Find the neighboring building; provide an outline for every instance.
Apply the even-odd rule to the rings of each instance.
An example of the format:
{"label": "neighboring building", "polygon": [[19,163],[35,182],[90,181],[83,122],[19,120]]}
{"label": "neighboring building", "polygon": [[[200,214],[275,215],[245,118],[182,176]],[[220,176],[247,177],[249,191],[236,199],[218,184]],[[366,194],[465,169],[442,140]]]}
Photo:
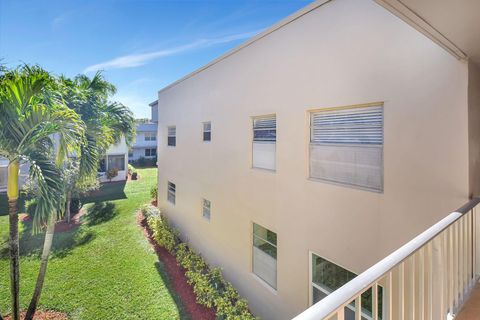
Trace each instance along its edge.
{"label": "neighboring building", "polygon": [[110,147],[107,151],[105,157],[100,161],[100,165],[98,171],[100,182],[110,182],[106,175],[108,171],[114,168],[118,169],[118,175],[111,180],[112,182],[117,181],[125,181],[128,177],[128,144],[127,146],[124,136],[119,143]]}
{"label": "neighboring building", "polygon": [[151,118],[149,122],[143,123],[138,123],[136,130],[136,139],[134,143],[131,147],[129,151],[128,157],[128,161],[131,162],[137,160],[141,158],[154,159],[157,155],[157,137],[158,115],[158,107],[157,100],[148,105],[151,107]]}
{"label": "neighboring building", "polygon": [[[4,158],[0,157],[0,193],[3,193],[7,191],[8,171],[8,160]],[[23,184],[24,185],[27,180],[29,172],[28,173],[29,167],[28,165],[22,165],[20,169],[19,180],[19,184],[20,188]]]}
{"label": "neighboring building", "polygon": [[265,319],[290,319],[396,249],[467,201],[480,190],[480,77],[479,60],[467,61],[445,41],[419,27],[412,27],[377,3],[369,0],[332,0],[315,2],[242,45],[160,91],[158,95],[158,174],[159,206],[188,242],[212,265],[222,267],[225,275],[249,301],[252,311]]}

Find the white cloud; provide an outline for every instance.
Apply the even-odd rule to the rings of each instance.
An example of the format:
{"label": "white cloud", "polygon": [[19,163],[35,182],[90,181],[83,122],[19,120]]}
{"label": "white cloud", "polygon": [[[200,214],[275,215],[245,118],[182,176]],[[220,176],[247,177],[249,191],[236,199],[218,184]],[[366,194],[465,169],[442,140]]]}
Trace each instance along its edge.
{"label": "white cloud", "polygon": [[242,33],[217,38],[203,39],[199,39],[191,43],[184,45],[142,54],[134,54],[118,57],[111,60],[89,66],[84,69],[84,73],[93,72],[100,70],[130,68],[141,66],[158,59],[169,56],[201,48],[209,47],[215,45],[227,43],[238,40],[247,39],[257,34],[262,31],[260,30],[250,32]]}

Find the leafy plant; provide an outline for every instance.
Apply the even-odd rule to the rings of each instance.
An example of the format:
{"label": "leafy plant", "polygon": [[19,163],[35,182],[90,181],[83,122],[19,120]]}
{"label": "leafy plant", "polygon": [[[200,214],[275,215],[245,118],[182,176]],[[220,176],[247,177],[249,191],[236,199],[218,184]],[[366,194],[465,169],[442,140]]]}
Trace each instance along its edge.
{"label": "leafy plant", "polygon": [[107,179],[109,179],[110,183],[112,179],[118,176],[118,170],[117,168],[113,168],[109,170],[108,170],[106,174]]}
{"label": "leafy plant", "polygon": [[168,224],[168,220],[161,216],[160,210],[152,205],[145,205],[140,209],[153,233],[154,237],[158,244],[164,247],[170,252],[175,254],[178,264],[183,267],[186,271],[187,282],[192,286],[197,298],[197,302],[209,308],[215,308],[218,320],[251,320],[258,319],[249,312],[247,301],[239,297],[238,293],[235,289],[232,284],[224,279],[220,268],[209,268],[204,259],[185,243],[180,241],[178,232]]}
{"label": "leafy plant", "polygon": [[158,187],[159,186],[155,185],[151,188],[150,192],[151,198],[155,199],[156,200],[157,200],[158,192]]}

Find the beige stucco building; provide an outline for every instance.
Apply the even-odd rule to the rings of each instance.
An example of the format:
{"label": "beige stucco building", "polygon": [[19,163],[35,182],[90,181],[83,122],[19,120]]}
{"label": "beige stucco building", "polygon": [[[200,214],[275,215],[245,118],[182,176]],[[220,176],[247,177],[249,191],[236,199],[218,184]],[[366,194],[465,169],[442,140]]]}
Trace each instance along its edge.
{"label": "beige stucco building", "polygon": [[479,194],[480,70],[474,63],[455,55],[438,41],[433,40],[374,1],[366,0],[335,0],[316,2],[199,70],[158,92],[158,126],[159,206],[190,244],[213,265],[222,267],[225,275],[249,301],[252,311],[264,319],[289,319],[308,307],[317,298],[312,279],[312,260],[319,257],[354,273],[358,274],[467,201],[472,193]]}

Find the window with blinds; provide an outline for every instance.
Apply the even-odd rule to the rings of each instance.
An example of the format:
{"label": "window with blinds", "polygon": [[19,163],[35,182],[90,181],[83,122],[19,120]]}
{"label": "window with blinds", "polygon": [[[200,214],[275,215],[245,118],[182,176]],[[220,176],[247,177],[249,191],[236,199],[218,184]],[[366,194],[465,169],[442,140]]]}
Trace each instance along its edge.
{"label": "window with blinds", "polygon": [[383,191],[383,105],[375,106],[342,108],[315,112],[311,113],[310,148],[310,177],[343,184],[360,187],[377,191]]}
{"label": "window with blinds", "polygon": [[176,202],[176,185],[173,183],[169,181],[168,180],[167,187],[167,199],[170,203],[175,204]]}
{"label": "window with blinds", "polygon": [[168,135],[167,140],[168,138],[167,145],[170,146],[176,146],[176,126],[169,126],[168,129]]}
{"label": "window with blinds", "polygon": [[253,120],[253,167],[272,170],[276,170],[276,118],[275,114],[270,116],[254,117]]}
{"label": "window with blinds", "polygon": [[211,141],[211,122],[204,122],[203,125],[203,141]]}

